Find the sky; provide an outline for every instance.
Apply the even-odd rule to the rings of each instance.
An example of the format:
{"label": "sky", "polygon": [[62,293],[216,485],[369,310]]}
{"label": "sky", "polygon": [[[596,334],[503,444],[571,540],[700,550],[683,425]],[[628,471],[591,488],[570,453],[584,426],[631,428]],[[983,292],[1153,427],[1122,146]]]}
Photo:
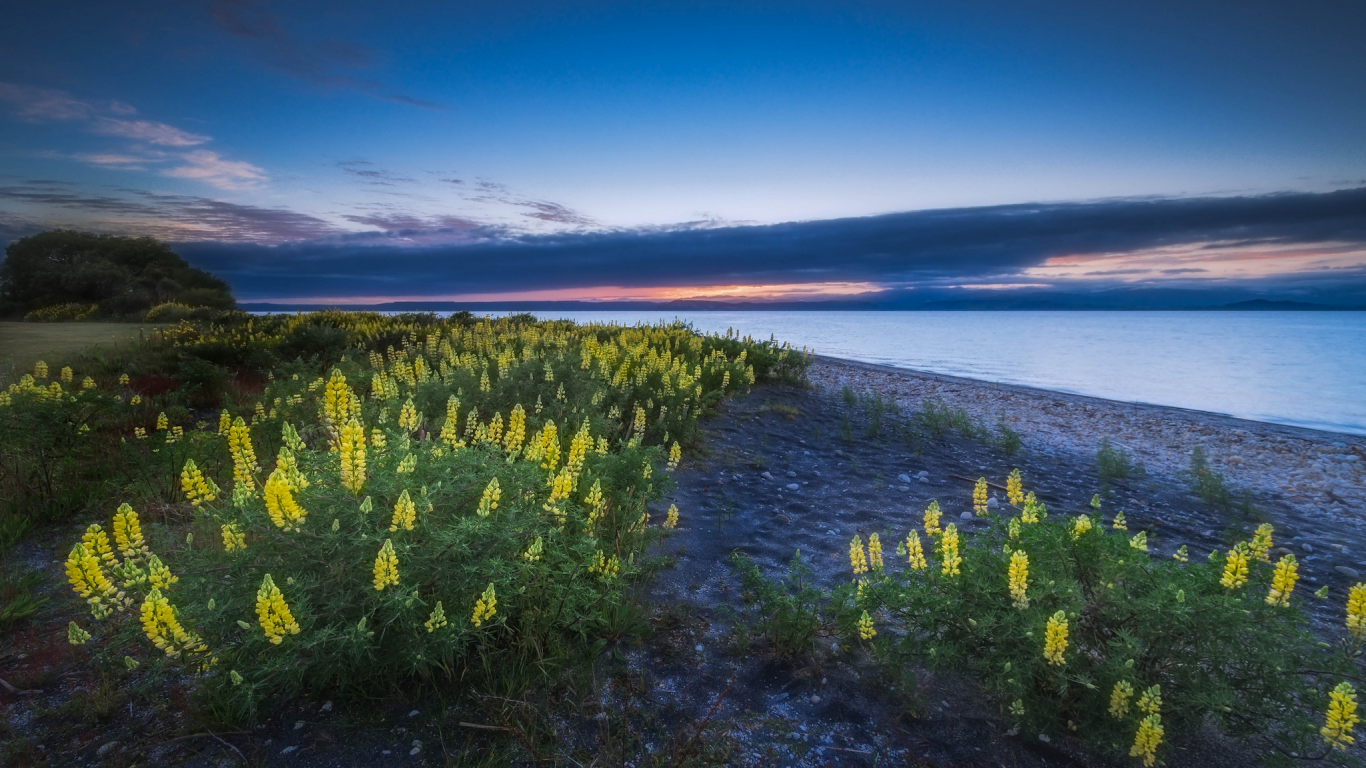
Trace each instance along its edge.
{"label": "sky", "polygon": [[1366,304],[1366,48],[1366,5],[1359,3],[1067,2],[373,3],[212,0],[207,2],[23,4],[0,26],[0,243],[53,227],[159,237],[195,264],[223,275],[246,300],[812,298],[913,291],[1220,289],[1270,297]]}

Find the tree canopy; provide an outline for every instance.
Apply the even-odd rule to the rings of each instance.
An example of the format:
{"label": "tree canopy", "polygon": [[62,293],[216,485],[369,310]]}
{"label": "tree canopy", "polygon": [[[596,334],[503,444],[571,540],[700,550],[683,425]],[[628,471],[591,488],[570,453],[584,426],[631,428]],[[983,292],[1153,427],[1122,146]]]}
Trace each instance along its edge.
{"label": "tree canopy", "polygon": [[68,230],[54,230],[16,240],[5,249],[5,258],[0,263],[0,315],[18,315],[54,305],[71,304],[97,305],[96,314],[107,317],[136,316],[159,304],[173,302],[189,306],[232,310],[236,305],[228,284],[212,274],[189,266],[169,245],[150,237],[135,238],[94,234]]}

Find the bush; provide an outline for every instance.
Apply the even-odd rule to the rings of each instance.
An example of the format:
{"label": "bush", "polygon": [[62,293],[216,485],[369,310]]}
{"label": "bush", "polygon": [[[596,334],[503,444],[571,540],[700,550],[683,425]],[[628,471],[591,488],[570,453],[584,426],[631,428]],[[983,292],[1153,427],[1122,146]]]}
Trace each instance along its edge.
{"label": "bush", "polygon": [[336,328],[367,346],[350,348],[325,378],[314,378],[312,362],[279,365],[247,417],[223,416],[178,440],[163,434],[129,442],[156,449],[147,460],[155,479],[177,481],[188,524],[151,526],[136,545],[130,508],[112,520],[113,547],[104,558],[103,530],[90,529],[68,566],[78,593],[93,601],[89,631],[132,657],[198,673],[220,712],[248,714],[266,697],[311,689],[366,695],[403,689],[415,680],[464,680],[517,667],[548,675],[566,660],[600,647],[633,624],[624,594],[650,526],[645,505],[660,497],[700,414],[731,390],[757,380],[747,357],[766,354],[771,372],[804,364],[801,355],[745,343],[729,358],[731,343],[698,336],[682,325],[647,328],[497,321],[466,325],[427,316],[322,315],[251,320],[242,327],[169,329],[165,336],[182,350],[280,344],[305,325]]}
{"label": "bush", "polygon": [[188,319],[194,314],[195,308],[188,305],[176,302],[167,302],[155,306],[148,310],[144,318],[148,322],[178,322]]}
{"label": "bush", "polygon": [[86,320],[94,316],[100,307],[96,304],[64,303],[45,307],[28,312],[24,317],[25,322],[65,322]]}
{"label": "bush", "polygon": [[1143,473],[1142,467],[1134,464],[1126,450],[1112,445],[1108,438],[1102,438],[1100,447],[1097,452],[1096,457],[1097,471],[1103,485],[1107,485],[1114,480],[1127,479]]}
{"label": "bush", "polygon": [[1228,553],[1213,552],[1207,561],[1187,562],[1184,546],[1175,558],[1152,558],[1144,534],[1131,532],[1089,516],[1051,518],[1030,496],[1018,518],[992,518],[989,528],[959,543],[953,525],[939,533],[910,537],[897,547],[899,566],[881,566],[856,538],[853,559],[870,561],[871,571],[856,584],[838,589],[844,632],[867,640],[878,656],[894,666],[917,665],[971,675],[1000,700],[1012,733],[1074,734],[1096,750],[1150,759],[1174,735],[1210,722],[1232,736],[1264,739],[1276,751],[1319,757],[1332,752],[1319,733],[1330,691],[1347,679],[1357,679],[1358,640],[1331,649],[1318,642],[1293,592],[1295,560],[1289,555],[1274,567],[1265,556],[1272,545],[1270,525]]}

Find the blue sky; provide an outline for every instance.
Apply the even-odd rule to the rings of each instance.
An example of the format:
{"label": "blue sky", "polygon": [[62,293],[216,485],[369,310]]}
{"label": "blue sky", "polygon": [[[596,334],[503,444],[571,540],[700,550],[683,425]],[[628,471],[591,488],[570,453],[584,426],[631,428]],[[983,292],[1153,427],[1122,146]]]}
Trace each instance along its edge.
{"label": "blue sky", "polygon": [[[311,296],[307,271],[392,250],[450,272],[440,296],[573,289],[584,295],[645,295],[657,287],[660,234],[842,219],[938,209],[998,211],[997,206],[1126,200],[1240,198],[1366,188],[1366,7],[1359,3],[1158,3],[1130,6],[1088,3],[440,3],[372,4],[215,1],[203,3],[31,5],[9,12],[0,44],[0,240],[54,226],[154,235],[215,255],[214,266],[254,296]],[[944,284],[1060,285],[1118,269],[1068,272],[1068,259],[1124,261],[1110,282],[1245,281],[1317,271],[1360,281],[1366,259],[1356,220],[1306,239],[1307,226],[1273,234],[1274,247],[1245,245],[1239,269],[1191,259],[1216,236],[1201,231],[1125,244],[1122,253],[1035,248],[1036,261],[976,271],[969,254]],[[762,279],[765,285],[849,283],[838,291],[915,284],[923,248],[901,239],[887,269],[717,270],[666,278],[670,286],[702,290]],[[461,287],[460,262],[499,244],[542,249],[568,244],[588,272],[581,280],[539,279],[512,263],[503,279]],[[260,261],[260,251],[315,254],[274,288],[238,269]],[[643,237],[609,263],[583,249],[606,235]],[[391,286],[390,297],[426,296],[418,282]]]}

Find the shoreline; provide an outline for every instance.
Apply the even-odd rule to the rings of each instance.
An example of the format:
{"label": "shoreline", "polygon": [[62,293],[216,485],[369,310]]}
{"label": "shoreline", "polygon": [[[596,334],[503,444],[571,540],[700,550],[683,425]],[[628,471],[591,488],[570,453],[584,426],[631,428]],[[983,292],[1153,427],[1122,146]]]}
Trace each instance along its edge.
{"label": "shoreline", "polygon": [[879,364],[815,355],[807,376],[815,387],[837,391],[847,384],[857,391],[873,390],[894,398],[904,410],[919,410],[924,401],[938,399],[992,425],[1002,419],[1022,436],[1025,449],[1092,463],[1103,437],[1124,450],[1150,474],[1177,481],[1189,467],[1191,451],[1197,446],[1203,448],[1211,469],[1224,474],[1233,491],[1248,490],[1259,498],[1284,504],[1303,514],[1326,514],[1354,525],[1366,524],[1366,437],[1250,420],[1178,407],[1119,401],[1011,384],[1003,384]]}

